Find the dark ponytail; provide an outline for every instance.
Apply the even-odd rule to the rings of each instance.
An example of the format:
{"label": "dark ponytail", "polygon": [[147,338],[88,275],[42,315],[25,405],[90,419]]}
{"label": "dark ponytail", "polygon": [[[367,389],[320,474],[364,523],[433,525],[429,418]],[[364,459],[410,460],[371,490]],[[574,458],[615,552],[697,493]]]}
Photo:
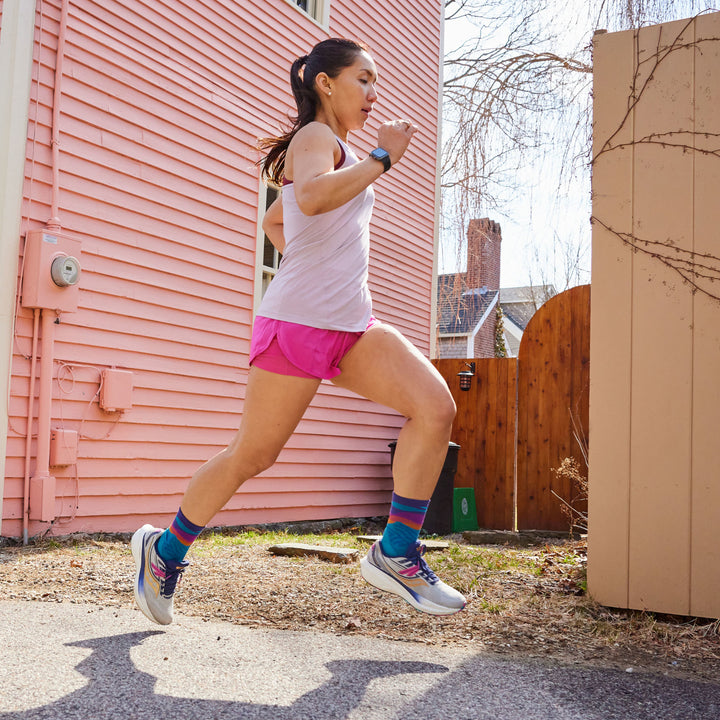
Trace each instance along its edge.
{"label": "dark ponytail", "polygon": [[297,109],[297,115],[291,119],[292,125],[288,132],[277,137],[259,139],[259,148],[267,154],[257,163],[261,166],[263,178],[277,186],[281,186],[284,175],[285,159],[290,142],[298,130],[314,120],[319,106],[319,97],[315,88],[315,80],[317,75],[322,72],[334,79],[344,68],[354,64],[357,54],[368,49],[362,44],[351,40],[337,38],[331,38],[315,45],[310,54],[296,59],[291,66],[290,75],[290,82]]}

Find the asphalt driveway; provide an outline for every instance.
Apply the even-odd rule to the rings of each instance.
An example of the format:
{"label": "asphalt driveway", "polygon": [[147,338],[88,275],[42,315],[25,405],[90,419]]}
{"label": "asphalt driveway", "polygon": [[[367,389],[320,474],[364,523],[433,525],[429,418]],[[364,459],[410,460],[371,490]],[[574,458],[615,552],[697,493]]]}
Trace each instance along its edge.
{"label": "asphalt driveway", "polygon": [[356,636],[254,629],[193,618],[181,618],[167,629],[152,625],[137,611],[85,605],[0,601],[0,720],[132,720],[170,718],[181,720],[209,719],[318,720],[475,720],[717,720],[720,716],[720,686],[637,671],[549,663],[441,647]]}

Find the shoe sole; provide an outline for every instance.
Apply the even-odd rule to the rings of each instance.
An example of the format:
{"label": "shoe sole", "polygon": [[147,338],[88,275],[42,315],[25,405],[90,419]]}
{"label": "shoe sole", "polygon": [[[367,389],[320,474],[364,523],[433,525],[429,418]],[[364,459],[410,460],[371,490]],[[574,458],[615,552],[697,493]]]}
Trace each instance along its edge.
{"label": "shoe sole", "polygon": [[161,622],[153,616],[145,599],[143,594],[139,592],[140,579],[144,575],[145,569],[145,554],[143,544],[144,537],[147,532],[155,529],[152,525],[146,524],[136,531],[132,536],[131,545],[132,554],[135,560],[136,572],[134,586],[134,594],[135,600],[139,608],[146,617],[154,623],[163,625],[170,624]]}
{"label": "shoe sole", "polygon": [[403,599],[418,611],[434,615],[452,615],[462,610],[465,606],[454,608],[439,605],[427,600],[418,600],[408,589],[386,572],[382,570],[372,563],[366,557],[360,560],[361,575],[371,585],[379,589],[396,595]]}

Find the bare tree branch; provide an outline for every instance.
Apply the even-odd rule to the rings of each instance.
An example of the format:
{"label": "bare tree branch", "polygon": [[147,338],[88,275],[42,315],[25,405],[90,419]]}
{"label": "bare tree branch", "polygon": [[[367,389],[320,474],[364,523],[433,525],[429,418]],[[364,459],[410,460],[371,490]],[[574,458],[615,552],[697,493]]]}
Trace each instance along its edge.
{"label": "bare tree branch", "polygon": [[[447,50],[445,61],[442,182],[442,214],[444,239],[462,245],[467,220],[494,212],[505,215],[518,193],[524,168],[546,164],[551,171],[541,181],[553,188],[558,196],[582,183],[590,193],[592,90],[592,35],[596,29],[619,30],[690,16],[709,9],[706,3],[695,0],[596,0],[575,4],[557,0],[446,0],[446,27],[457,21],[475,29],[458,47]],[[672,137],[659,135],[645,137],[641,142],[671,146],[676,150],[689,151],[692,144],[679,133]],[[672,43],[644,62],[659,64],[675,47]],[[582,243],[589,235],[589,225],[564,241]],[[720,152],[716,147],[692,148],[696,152],[714,156]],[[628,114],[642,89],[639,83],[634,96],[629,99]],[[619,147],[611,137],[601,152]],[[652,76],[643,67],[643,77]]]}

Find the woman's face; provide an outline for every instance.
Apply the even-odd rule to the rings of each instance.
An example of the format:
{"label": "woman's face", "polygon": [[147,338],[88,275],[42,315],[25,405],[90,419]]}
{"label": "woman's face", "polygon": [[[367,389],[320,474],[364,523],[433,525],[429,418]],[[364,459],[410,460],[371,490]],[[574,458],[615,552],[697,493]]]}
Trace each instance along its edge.
{"label": "woman's face", "polygon": [[341,130],[349,131],[358,130],[362,128],[367,120],[377,98],[375,87],[378,78],[375,64],[371,57],[364,51],[357,54],[355,62],[341,71],[335,78],[327,78],[327,88],[320,88],[325,90],[327,104],[323,103],[329,112],[336,120]]}

